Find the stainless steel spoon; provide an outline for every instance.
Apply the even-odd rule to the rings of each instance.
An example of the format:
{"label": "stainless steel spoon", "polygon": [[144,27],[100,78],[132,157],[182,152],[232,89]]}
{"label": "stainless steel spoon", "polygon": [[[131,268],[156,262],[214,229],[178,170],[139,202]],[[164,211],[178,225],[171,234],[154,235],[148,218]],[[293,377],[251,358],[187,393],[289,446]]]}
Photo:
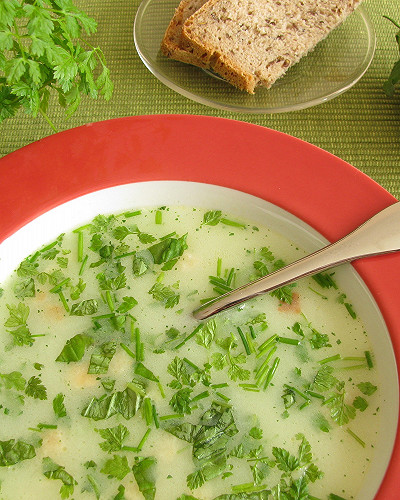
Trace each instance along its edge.
{"label": "stainless steel spoon", "polygon": [[259,295],[266,293],[293,282],[300,278],[320,272],[340,264],[365,257],[400,251],[400,202],[397,202],[377,214],[346,236],[336,242],[331,244],[268,275],[231,291],[204,304],[192,313],[195,318],[201,320],[246,301]]}

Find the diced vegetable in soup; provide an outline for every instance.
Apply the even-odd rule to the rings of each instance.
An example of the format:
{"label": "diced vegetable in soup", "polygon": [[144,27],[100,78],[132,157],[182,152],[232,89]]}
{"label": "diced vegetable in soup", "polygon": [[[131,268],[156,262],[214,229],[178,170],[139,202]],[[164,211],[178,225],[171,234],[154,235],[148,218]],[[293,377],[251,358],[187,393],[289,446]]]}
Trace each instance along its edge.
{"label": "diced vegetable in soup", "polygon": [[202,302],[273,271],[305,253],[269,228],[257,227],[216,210],[162,207],[100,217],[51,243],[26,258],[3,286],[0,301],[1,335],[0,358],[0,498],[5,499],[142,499],[151,500],[322,499],[353,498],[359,491],[372,456],[378,427],[379,387],[374,358],[364,327],[346,295],[337,287],[334,271],[315,276],[258,298],[201,324],[194,319],[191,312]]}

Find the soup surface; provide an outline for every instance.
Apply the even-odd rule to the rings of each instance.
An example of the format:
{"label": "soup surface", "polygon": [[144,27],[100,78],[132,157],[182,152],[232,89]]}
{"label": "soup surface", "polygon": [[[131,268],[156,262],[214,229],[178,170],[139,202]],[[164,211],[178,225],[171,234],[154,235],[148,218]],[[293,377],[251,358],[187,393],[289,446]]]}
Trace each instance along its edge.
{"label": "soup surface", "polygon": [[0,499],[44,498],[197,500],[276,499],[352,499],[360,488],[376,443],[379,418],[380,393],[374,358],[363,325],[345,294],[338,288],[333,271],[282,288],[200,324],[190,314],[203,301],[273,271],[304,255],[303,251],[272,230],[232,218],[218,210],[163,207],[102,216],[51,243],[26,258],[0,290],[0,392]]}

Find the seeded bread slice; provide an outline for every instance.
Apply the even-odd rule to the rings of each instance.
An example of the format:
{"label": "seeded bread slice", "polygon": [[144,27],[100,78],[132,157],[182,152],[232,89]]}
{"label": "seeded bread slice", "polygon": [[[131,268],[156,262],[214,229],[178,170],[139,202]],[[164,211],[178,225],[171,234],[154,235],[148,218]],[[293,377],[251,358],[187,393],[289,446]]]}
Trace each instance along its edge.
{"label": "seeded bread slice", "polygon": [[164,55],[173,59],[186,63],[193,64],[197,66],[203,67],[202,60],[197,60],[190,45],[189,45],[182,40],[182,28],[187,19],[208,1],[206,0],[182,0],[175,11],[173,18],[172,18],[166,31],[161,45],[161,49]]}
{"label": "seeded bread slice", "polygon": [[241,89],[253,94],[256,86],[260,85],[268,88],[287,71],[290,66],[297,62],[311,50],[348,16],[362,0],[209,0],[183,23],[182,38],[192,49],[196,61],[202,61],[203,67],[210,67],[232,84]]}

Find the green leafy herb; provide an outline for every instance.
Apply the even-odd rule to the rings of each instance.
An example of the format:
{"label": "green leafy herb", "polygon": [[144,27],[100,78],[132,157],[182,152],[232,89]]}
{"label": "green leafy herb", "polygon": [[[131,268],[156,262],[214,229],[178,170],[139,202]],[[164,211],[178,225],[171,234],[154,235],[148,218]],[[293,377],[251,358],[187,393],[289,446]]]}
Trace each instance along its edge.
{"label": "green leafy herb", "polygon": [[61,393],[59,393],[53,400],[53,409],[55,414],[57,418],[61,418],[66,416],[67,414],[66,409],[64,404],[64,400],[65,396]]}
{"label": "green leafy herb", "polygon": [[330,413],[332,418],[337,424],[341,426],[348,423],[350,419],[354,419],[356,415],[355,407],[346,404],[345,399],[345,391],[335,394],[323,403],[326,404],[330,407]]}
{"label": "green leafy herb", "polygon": [[135,462],[132,468],[132,470],[140,491],[145,499],[146,500],[154,500],[156,492],[155,479],[155,469],[157,461],[154,457],[147,457],[145,458],[135,457]]}
{"label": "green leafy herb", "polygon": [[129,468],[127,457],[125,456],[114,455],[112,459],[107,460],[101,470],[101,472],[111,478],[116,478],[122,480],[130,471],[130,466]]}
{"label": "green leafy herb", "polygon": [[69,363],[78,361],[82,359],[84,354],[87,347],[93,344],[93,338],[85,334],[78,334],[73,337],[67,341],[64,347],[59,355],[56,359],[57,362],[64,362]]}
{"label": "green leafy herb", "polygon": [[13,371],[13,372],[6,374],[0,374],[0,386],[4,385],[5,389],[15,389],[21,391],[25,389],[26,380],[24,378],[21,373],[17,371]]}
{"label": "green leafy herb", "polygon": [[45,400],[47,399],[47,394],[46,387],[44,386],[39,378],[35,376],[32,376],[28,381],[25,390],[25,394],[36,399]]}
{"label": "green leafy herb", "polygon": [[[395,88],[396,84],[400,81],[400,58],[393,66],[390,74],[388,78],[385,82],[383,86],[384,91],[389,97],[393,96],[395,92]],[[395,38],[397,45],[398,50],[400,55],[400,24],[391,18],[387,16],[383,16],[391,22],[399,30],[395,34]]]}
{"label": "green leafy herb", "polygon": [[106,441],[99,443],[101,449],[109,453],[121,450],[123,441],[129,436],[129,431],[124,425],[120,424],[117,426],[112,428],[98,429],[99,435]]}
{"label": "green leafy herb", "polygon": [[358,384],[357,385],[357,386],[361,392],[365,395],[369,396],[373,394],[377,389],[377,386],[374,385],[369,382],[362,382]]}
{"label": "green leafy herb", "polygon": [[169,286],[163,285],[157,281],[151,288],[148,293],[152,295],[154,299],[164,304],[165,308],[172,308],[179,303],[180,295],[176,292]]}
{"label": "green leafy herb", "polygon": [[93,397],[89,403],[84,409],[81,414],[85,417],[90,418],[96,421],[107,419],[116,414],[120,414],[127,420],[134,416],[142,404],[142,396],[137,392],[128,387],[123,391],[118,391],[112,394],[103,396],[99,398]]}
{"label": "green leafy herb", "polygon": [[98,304],[96,300],[94,299],[88,299],[76,304],[73,304],[71,308],[70,314],[73,315],[80,316],[87,315],[91,315],[96,313],[98,309]]}
{"label": "green leafy herb", "polygon": [[165,239],[154,245],[148,248],[149,251],[153,257],[155,264],[162,264],[170,261],[179,258],[188,247],[186,241],[187,233],[179,238],[169,238]]}
{"label": "green leafy herb", "polygon": [[9,316],[5,322],[4,325],[9,333],[13,336],[13,343],[20,346],[27,345],[31,346],[34,342],[34,338],[31,333],[27,325],[27,321],[30,311],[29,307],[22,302],[15,306],[7,304],[7,307],[9,312]]}
{"label": "green leafy herb", "polygon": [[106,342],[97,347],[91,356],[88,370],[88,374],[102,374],[107,373],[111,359],[112,359],[116,351],[117,342],[109,341],[111,342]]}
{"label": "green leafy herb", "polygon": [[44,457],[42,463],[43,461],[43,474],[49,479],[57,480],[61,480],[63,484],[60,489],[60,495],[62,499],[66,499],[74,493],[74,487],[77,483],[71,475],[66,471],[64,466],[57,465],[50,457]]}
{"label": "green leafy herb", "polygon": [[96,22],[75,6],[72,1],[55,0],[54,2],[43,0],[36,2],[11,0],[4,3],[0,11],[0,51],[2,55],[0,59],[0,122],[14,115],[21,107],[30,115],[35,116],[40,113],[54,130],[56,129],[47,115],[49,99],[51,90],[58,94],[59,103],[65,108],[68,118],[75,112],[81,101],[81,94],[87,94],[94,98],[101,94],[107,101],[112,96],[113,87],[103,53],[100,48],[91,46],[84,41],[83,34],[90,35],[96,31]]}
{"label": "green leafy herb", "polygon": [[203,224],[213,226],[217,225],[220,221],[222,216],[222,214],[221,210],[213,210],[205,213],[203,217]]}
{"label": "green leafy herb", "polygon": [[363,398],[360,396],[358,396],[354,399],[353,404],[354,408],[355,408],[361,411],[365,411],[365,410],[368,406],[368,402]]}
{"label": "green leafy herb", "polygon": [[24,460],[30,459],[36,456],[35,450],[33,446],[20,440],[11,439],[7,441],[0,441],[0,467],[11,466],[16,464]]}

